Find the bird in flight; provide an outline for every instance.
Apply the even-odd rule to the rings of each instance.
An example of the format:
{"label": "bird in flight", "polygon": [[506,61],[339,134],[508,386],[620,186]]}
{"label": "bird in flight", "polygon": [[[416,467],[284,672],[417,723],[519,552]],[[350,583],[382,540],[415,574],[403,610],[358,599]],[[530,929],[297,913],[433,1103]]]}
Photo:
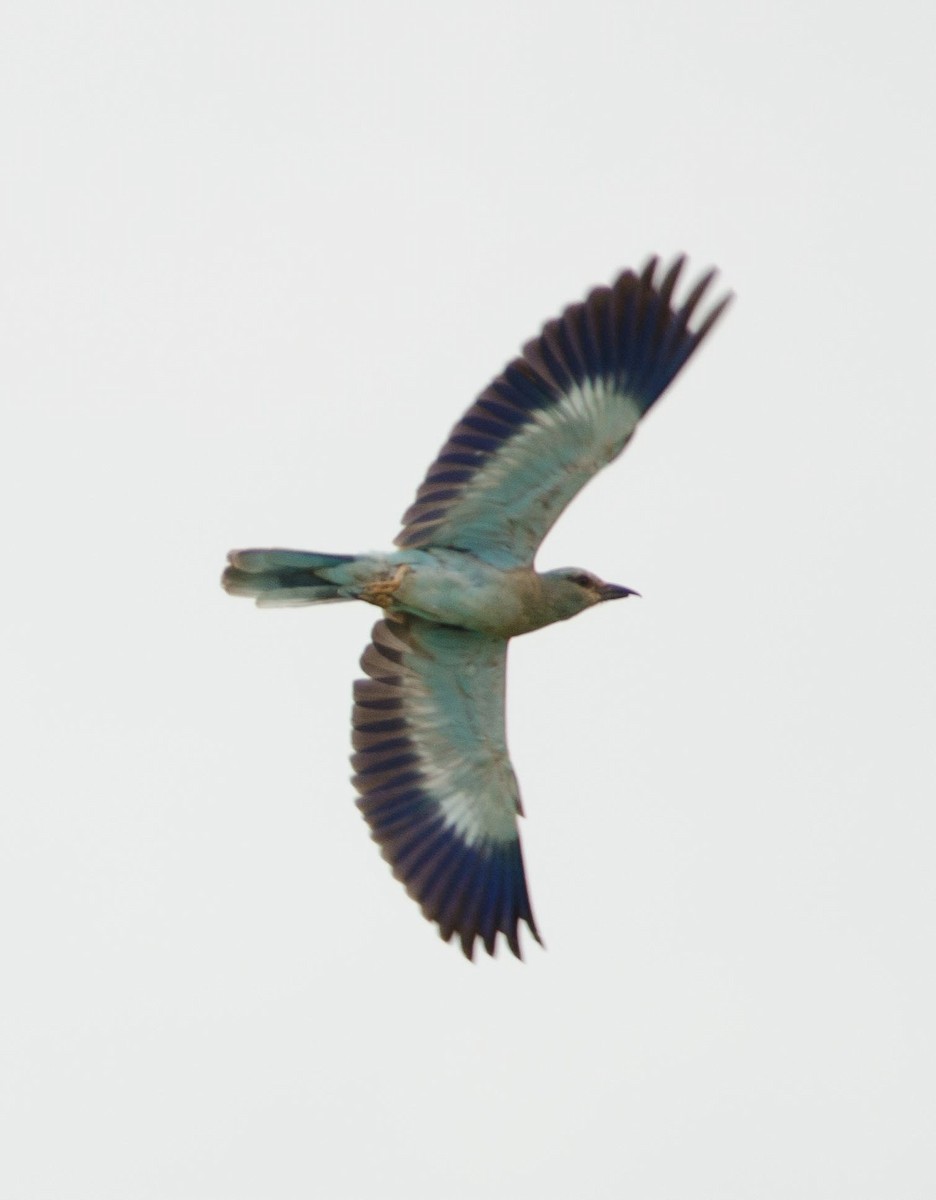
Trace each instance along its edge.
{"label": "bird in flight", "polygon": [[358,804],[386,861],[446,942],[456,934],[466,957],[472,958],[478,939],[492,956],[500,933],[518,958],[520,922],[540,941],[528,894],[519,836],[520,794],[506,744],[505,699],[508,640],[634,592],[575,567],[537,573],[533,564],[538,547],[565,507],[592,476],[621,453],[641,420],[701,343],[731,299],[730,293],[712,303],[709,291],[716,271],[708,271],[678,304],[674,297],[685,259],[679,256],[664,270],[653,256],[639,274],[625,270],[611,287],[599,287],[546,326],[480,395],[450,433],[403,518],[395,553],[344,555],[277,549],[232,551],[221,582],[229,594],[252,597],[261,608],[361,599],[384,610],[360,663],[367,678],[354,683],[352,764]]}

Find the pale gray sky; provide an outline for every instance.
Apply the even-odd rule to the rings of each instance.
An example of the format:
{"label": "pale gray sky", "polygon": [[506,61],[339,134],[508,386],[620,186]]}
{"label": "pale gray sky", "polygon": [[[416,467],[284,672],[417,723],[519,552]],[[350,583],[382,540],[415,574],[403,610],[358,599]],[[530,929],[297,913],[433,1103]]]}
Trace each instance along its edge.
{"label": "pale gray sky", "polygon": [[[917,1200],[936,1192],[936,993],[934,516],[933,213],[936,178],[932,13],[924,3],[471,3],[39,3],[6,4],[0,17],[0,373],[5,580],[0,638],[6,698],[0,845],[0,1195],[18,1200],[567,1200],[789,1200]],[[420,916],[371,845],[348,780],[350,686],[375,613],[361,606],[265,613],[223,595],[217,581],[228,548],[264,543],[346,552],[388,547],[422,473],[460,411],[545,320],[623,267],[681,250],[721,269],[738,302],[626,452],[571,508],[542,550],[540,566],[579,564],[644,594],[514,643],[509,677],[510,739],[528,816],[522,829],[534,906],[548,949],[469,965]]]}

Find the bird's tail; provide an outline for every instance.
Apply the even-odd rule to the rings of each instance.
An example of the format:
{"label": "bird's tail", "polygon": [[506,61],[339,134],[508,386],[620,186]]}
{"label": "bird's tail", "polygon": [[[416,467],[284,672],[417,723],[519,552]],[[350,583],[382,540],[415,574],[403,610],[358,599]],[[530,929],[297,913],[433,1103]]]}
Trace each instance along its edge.
{"label": "bird's tail", "polygon": [[356,598],[356,590],[346,565],[355,562],[355,556],[326,554],[280,549],[249,549],[231,552],[228,556],[229,564],[222,576],[222,586],[230,594],[255,598],[259,607],[301,606]]}

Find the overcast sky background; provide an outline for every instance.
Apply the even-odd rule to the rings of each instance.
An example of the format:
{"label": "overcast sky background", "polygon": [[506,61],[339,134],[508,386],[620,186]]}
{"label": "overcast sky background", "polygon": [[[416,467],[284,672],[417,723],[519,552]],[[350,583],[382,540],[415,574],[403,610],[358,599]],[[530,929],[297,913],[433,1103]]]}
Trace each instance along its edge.
{"label": "overcast sky background", "polygon": [[[0,1195],[18,1200],[452,1200],[548,1198],[907,1200],[936,1192],[936,908],[934,543],[936,410],[932,286],[936,268],[933,19],[929,4],[680,2],[186,3],[8,3],[0,14],[0,365],[4,739],[0,845]],[[375,613],[361,605],[262,613],[221,593],[217,579],[229,548],[271,544],[340,551],[387,548],[425,468],[463,408],[548,317],[648,254],[686,251],[737,293],[735,305],[618,462],[579,497],[542,549],[539,566],[581,565],[644,594],[513,643],[508,731],[528,815],[522,829],[534,906],[547,947],[470,965],[423,920],[370,843],[349,787],[349,693]]]}

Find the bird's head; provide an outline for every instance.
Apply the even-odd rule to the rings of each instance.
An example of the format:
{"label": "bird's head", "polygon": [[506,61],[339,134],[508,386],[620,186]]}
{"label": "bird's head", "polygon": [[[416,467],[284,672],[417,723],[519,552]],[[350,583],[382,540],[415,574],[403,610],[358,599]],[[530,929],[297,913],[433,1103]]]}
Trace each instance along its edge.
{"label": "bird's head", "polygon": [[567,567],[546,572],[541,577],[547,600],[556,614],[554,620],[563,620],[575,615],[585,609],[606,601],[640,594],[632,589],[619,585],[605,582],[593,574],[579,568]]}

